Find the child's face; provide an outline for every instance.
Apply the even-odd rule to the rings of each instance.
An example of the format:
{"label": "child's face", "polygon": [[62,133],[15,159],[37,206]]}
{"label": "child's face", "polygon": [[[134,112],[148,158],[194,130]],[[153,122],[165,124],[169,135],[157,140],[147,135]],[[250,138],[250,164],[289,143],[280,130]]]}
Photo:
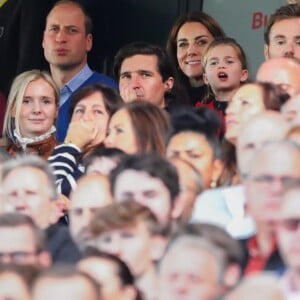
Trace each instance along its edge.
{"label": "child's face", "polygon": [[207,58],[207,63],[205,67],[205,73],[204,79],[206,84],[210,85],[214,93],[220,91],[228,91],[233,90],[239,87],[241,82],[245,81],[248,76],[248,72],[246,69],[242,70],[242,65],[236,50],[232,46],[228,45],[219,45],[209,51]]}

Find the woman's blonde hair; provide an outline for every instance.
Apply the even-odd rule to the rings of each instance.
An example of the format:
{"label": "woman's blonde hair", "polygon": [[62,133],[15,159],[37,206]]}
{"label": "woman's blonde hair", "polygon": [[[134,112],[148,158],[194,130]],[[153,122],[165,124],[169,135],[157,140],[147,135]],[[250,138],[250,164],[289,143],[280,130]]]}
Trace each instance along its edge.
{"label": "woman's blonde hair", "polygon": [[48,83],[53,89],[55,97],[55,102],[58,107],[59,103],[60,96],[59,89],[52,78],[48,72],[35,69],[28,71],[26,71],[16,76],[12,84],[8,97],[6,111],[3,126],[3,139],[7,142],[14,140],[14,128],[19,132],[19,118],[24,95],[26,89],[29,83],[37,80],[42,79]]}

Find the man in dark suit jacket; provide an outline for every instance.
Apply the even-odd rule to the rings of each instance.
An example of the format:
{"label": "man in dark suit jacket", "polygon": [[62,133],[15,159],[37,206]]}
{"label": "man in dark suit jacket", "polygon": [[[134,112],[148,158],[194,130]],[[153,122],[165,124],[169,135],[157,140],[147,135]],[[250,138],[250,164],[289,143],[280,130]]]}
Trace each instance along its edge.
{"label": "man in dark suit jacket", "polygon": [[24,214],[30,216],[39,228],[43,229],[46,234],[46,248],[51,254],[53,263],[61,262],[70,263],[76,263],[80,258],[80,253],[70,235],[67,227],[57,224],[57,222],[60,216],[58,207],[56,203],[58,199],[55,183],[55,178],[53,171],[48,162],[37,156],[27,154],[5,162],[2,167],[3,191],[5,202],[4,207],[12,211]]}

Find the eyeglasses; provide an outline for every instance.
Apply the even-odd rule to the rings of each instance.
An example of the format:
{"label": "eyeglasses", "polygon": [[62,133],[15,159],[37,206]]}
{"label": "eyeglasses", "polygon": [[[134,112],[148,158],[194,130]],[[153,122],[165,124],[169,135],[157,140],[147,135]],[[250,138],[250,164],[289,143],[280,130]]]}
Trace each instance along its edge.
{"label": "eyeglasses", "polygon": [[300,222],[300,218],[286,218],[288,219],[283,219],[279,221],[279,223],[282,227],[288,231],[295,231],[299,228]]}
{"label": "eyeglasses", "polygon": [[268,185],[278,180],[279,181],[280,181],[282,185],[286,186],[292,184],[300,184],[300,179],[299,177],[283,176],[274,176],[266,174],[261,174],[263,175],[259,175],[252,177],[250,177],[250,179],[258,183]]}
{"label": "eyeglasses", "polygon": [[15,251],[11,252],[0,252],[0,262],[6,262],[8,257],[10,261],[17,263],[26,263],[28,258],[28,257],[37,255],[39,251],[25,252],[27,251]]}

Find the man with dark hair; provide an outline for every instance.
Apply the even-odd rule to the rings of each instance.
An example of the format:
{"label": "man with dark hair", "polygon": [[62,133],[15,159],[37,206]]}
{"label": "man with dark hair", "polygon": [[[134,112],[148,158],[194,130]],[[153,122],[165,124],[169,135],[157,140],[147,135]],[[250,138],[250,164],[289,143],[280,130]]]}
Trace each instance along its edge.
{"label": "man with dark hair", "polygon": [[111,173],[110,178],[112,193],[115,199],[120,202],[132,199],[148,207],[155,215],[160,223],[167,229],[170,225],[174,203],[179,194],[179,178],[175,167],[165,159],[156,154],[146,154],[142,155],[132,155],[125,157]]}
{"label": "man with dark hair", "polygon": [[290,4],[288,5],[282,6],[275,11],[271,16],[265,29],[264,38],[265,42],[264,49],[265,59],[277,57],[294,57],[300,59],[300,4]]}
{"label": "man with dark hair", "polygon": [[120,257],[129,267],[136,279],[136,283],[138,287],[145,295],[147,299],[155,299],[157,288],[157,278],[155,266],[155,261],[159,260],[164,250],[165,243],[165,239],[161,234],[161,227],[154,215],[148,208],[134,201],[127,200],[127,201],[104,207],[96,211],[90,224],[90,230],[96,247],[101,250],[115,255]]}
{"label": "man with dark hair", "polygon": [[[127,44],[120,49],[116,55],[114,61],[114,77],[118,80],[120,93],[125,102],[130,102],[136,100],[142,100],[151,102],[162,108],[170,109],[172,105],[186,102],[182,89],[180,89],[176,80],[177,76],[176,71],[172,65],[165,50],[158,46],[143,42],[135,42],[133,43]],[[178,94],[182,92],[182,96]]]}
{"label": "man with dark hair", "polygon": [[204,188],[206,189],[217,185],[223,169],[223,163],[221,160],[221,145],[217,133],[221,131],[221,122],[217,113],[206,107],[202,107],[194,109],[190,108],[179,109],[174,112],[171,116],[172,129],[169,134],[167,145],[166,157],[171,158],[178,157],[187,161],[194,165],[201,175],[203,180]]}
{"label": "man with dark hair", "polygon": [[52,77],[60,89],[60,106],[57,127],[57,136],[59,141],[63,141],[66,134],[69,123],[69,108],[72,94],[80,88],[89,84],[98,82],[116,88],[117,86],[113,79],[102,74],[92,71],[87,64],[87,53],[91,50],[93,42],[92,37],[92,21],[83,7],[77,2],[69,0],[61,0],[55,4],[47,16],[42,45],[44,49],[44,55],[49,64]]}

